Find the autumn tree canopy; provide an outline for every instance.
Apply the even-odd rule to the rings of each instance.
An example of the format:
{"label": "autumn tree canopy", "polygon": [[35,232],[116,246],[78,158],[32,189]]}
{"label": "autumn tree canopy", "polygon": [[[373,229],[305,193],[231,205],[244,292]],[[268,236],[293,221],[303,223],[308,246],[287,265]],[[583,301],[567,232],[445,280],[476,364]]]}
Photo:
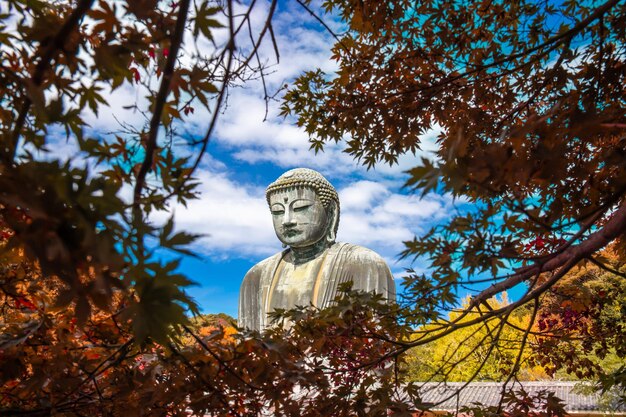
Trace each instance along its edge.
{"label": "autumn tree canopy", "polygon": [[[538,316],[540,300],[574,267],[588,261],[623,280],[626,255],[626,44],[626,4],[620,0],[593,1],[419,1],[370,2],[329,0],[324,3],[327,12],[341,19],[347,31],[335,34],[333,52],[339,71],[329,75],[318,69],[302,74],[284,96],[283,113],[296,115],[298,124],[309,132],[312,149],[321,151],[328,142],[344,142],[346,151],[370,168],[382,163],[395,164],[399,157],[419,151],[423,136],[434,128],[438,131],[436,155],[424,155],[408,172],[407,187],[417,193],[448,193],[464,203],[447,220],[405,244],[404,258],[427,260],[427,274],[410,274],[406,281],[405,319],[418,328],[441,318],[446,308],[462,308],[452,320],[422,331],[400,350],[429,343],[456,330],[499,318],[494,336],[508,326],[514,310],[530,303],[531,313],[527,334]],[[491,307],[487,299],[515,288],[523,288],[523,294],[508,305]],[[597,253],[611,243],[618,260],[611,266]],[[463,308],[458,301],[459,289],[473,288],[473,299]]]}
{"label": "autumn tree canopy", "polygon": [[[626,282],[622,275],[611,272],[602,267],[591,262],[587,262],[574,268],[555,285],[543,300],[534,329],[540,336],[532,347],[539,361],[551,375],[557,374],[561,377],[566,374],[579,379],[597,379],[604,388],[626,385],[626,367],[624,363],[626,343]],[[610,250],[599,253],[606,265],[619,266],[614,252]],[[622,402],[626,400],[626,390],[621,391]]]}
{"label": "autumn tree canopy", "polygon": [[[528,327],[519,333],[522,353],[533,323],[558,311],[560,299],[552,312],[539,311],[539,300],[573,267],[585,259],[623,279],[625,206],[624,65],[625,9],[623,2],[445,2],[325,2],[349,27],[332,48],[340,70],[335,76],[316,71],[301,76],[286,96],[284,113],[294,112],[319,151],[327,141],[347,140],[347,151],[371,167],[419,149],[420,136],[433,127],[441,128],[437,155],[411,170],[408,185],[417,192],[447,192],[476,204],[406,245],[406,258],[425,256],[431,262],[429,275],[410,275],[406,281],[406,300],[389,307],[378,296],[349,292],[326,312],[305,307],[276,315],[297,324],[269,329],[265,334],[236,333],[227,323],[190,322],[186,314],[198,311],[184,289],[192,282],[177,272],[179,260],[161,260],[155,248],[186,255],[195,236],[175,231],[174,219],[161,226],[150,223],[150,214],[195,197],[197,183],[193,175],[212,136],[229,87],[264,73],[258,45],[275,40],[271,23],[277,2],[272,0],[258,32],[249,25],[257,1],[242,6],[231,1],[84,0],[56,2],[17,0],[0,3],[0,292],[2,336],[0,340],[0,413],[4,415],[104,414],[185,415],[190,410],[197,414],[244,416],[271,409],[277,414],[297,416],[406,415],[422,407],[417,385],[403,382],[400,354],[476,324],[495,340],[513,324],[513,311],[531,301]],[[106,98],[127,83],[139,88],[138,99],[127,104],[142,120],[136,125],[122,124],[106,133],[91,131],[84,121],[86,112],[108,111]],[[457,307],[457,289],[480,281],[495,283],[475,296],[451,321],[442,321],[444,309]],[[183,137],[176,128],[202,106],[212,115],[197,138]],[[488,299],[519,284],[526,284],[526,294],[508,305],[490,305]],[[595,254],[612,241],[618,262],[612,266]],[[70,157],[54,153],[59,137],[75,151]],[[522,354],[517,354],[508,377],[512,379]],[[621,381],[606,374],[607,385]],[[243,36],[250,47],[238,48]]]}

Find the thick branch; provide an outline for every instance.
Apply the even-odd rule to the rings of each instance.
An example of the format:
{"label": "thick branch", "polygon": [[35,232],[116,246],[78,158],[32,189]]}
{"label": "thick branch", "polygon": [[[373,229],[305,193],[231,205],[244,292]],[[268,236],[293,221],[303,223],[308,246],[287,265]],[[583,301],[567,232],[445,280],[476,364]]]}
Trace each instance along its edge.
{"label": "thick branch", "polygon": [[[422,338],[409,342],[398,342],[399,348],[388,353],[384,358],[393,356],[406,350],[411,347],[426,344],[445,336],[461,328],[467,327],[484,321],[492,317],[507,314],[530,301],[535,300],[562,278],[565,274],[581,260],[605,246],[618,236],[626,231],[626,202],[624,202],[608,221],[602,229],[590,235],[588,239],[579,245],[571,247],[544,264],[536,264],[532,266],[523,268],[518,273],[499,283],[495,284],[483,291],[471,301],[468,307],[453,321],[441,327],[440,331],[430,331]],[[493,296],[531,278],[532,276],[539,277],[540,273],[557,270],[548,280],[536,287],[533,284],[523,297],[508,306],[494,310],[474,319],[461,321],[475,308]]]}
{"label": "thick branch", "polygon": [[[414,341],[406,343],[399,343],[402,347],[397,350],[400,352],[407,350],[409,347],[422,345],[426,344],[450,334],[459,329],[467,327],[483,322],[488,319],[496,316],[507,315],[514,310],[532,300],[536,299],[556,283],[574,266],[579,262],[582,257],[575,257],[568,258],[558,271],[553,274],[550,278],[539,286],[535,287],[536,279],[524,296],[515,302],[499,309],[492,310],[474,319],[463,321],[473,309],[483,302],[475,303],[473,299],[469,306],[463,310],[459,316],[454,320],[443,325],[438,329],[425,332],[423,337]],[[399,352],[391,352],[391,356]],[[539,273],[535,278],[538,279]]]}

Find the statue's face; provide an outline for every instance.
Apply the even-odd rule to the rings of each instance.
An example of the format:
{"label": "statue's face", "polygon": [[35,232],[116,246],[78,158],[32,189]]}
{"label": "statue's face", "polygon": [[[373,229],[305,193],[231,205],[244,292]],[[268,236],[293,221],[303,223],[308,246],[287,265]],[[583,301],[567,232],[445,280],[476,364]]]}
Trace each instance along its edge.
{"label": "statue's face", "polygon": [[272,193],[269,200],[275,232],[279,240],[288,246],[297,248],[304,247],[314,244],[324,237],[328,220],[327,212],[313,188],[303,187],[294,187]]}

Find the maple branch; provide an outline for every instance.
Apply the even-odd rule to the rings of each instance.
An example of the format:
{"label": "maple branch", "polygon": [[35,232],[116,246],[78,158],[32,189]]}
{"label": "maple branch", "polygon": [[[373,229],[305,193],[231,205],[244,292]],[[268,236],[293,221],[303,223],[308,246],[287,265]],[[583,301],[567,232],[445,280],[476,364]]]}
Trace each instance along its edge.
{"label": "maple branch", "polygon": [[[74,394],[85,384],[94,378],[95,376],[104,372],[108,369],[120,363],[127,356],[129,349],[134,342],[134,338],[131,338],[97,365],[92,371],[88,373],[84,379],[54,405],[54,408],[59,408],[72,403],[70,401],[66,401]],[[119,354],[118,359],[112,359]]]}
{"label": "maple branch", "polygon": [[[179,10],[175,28],[172,36],[170,50],[165,66],[163,70],[161,84],[155,100],[154,109],[150,123],[148,136],[145,147],[145,156],[137,175],[133,196],[133,216],[135,221],[139,221],[141,217],[140,206],[141,193],[145,184],[146,177],[148,173],[152,168],[154,154],[157,148],[157,138],[159,129],[161,122],[161,117],[167,97],[169,93],[175,64],[182,41],[186,23],[190,0],[182,0],[179,4]],[[138,245],[142,246],[141,238]]]}
{"label": "maple branch", "polygon": [[[538,264],[551,259],[560,254],[569,248],[585,233],[592,228],[596,221],[600,219],[606,212],[601,208],[592,214],[590,219],[581,222],[580,229],[576,232],[566,241],[557,247],[551,252],[544,255],[539,255],[530,257],[528,256],[509,256],[506,258],[528,261],[534,261]],[[507,279],[520,272],[520,269],[513,274],[510,274],[502,278],[492,278],[488,280]],[[522,213],[528,213],[529,220],[534,221],[533,217],[527,211],[522,209]],[[530,268],[529,266],[524,268]]]}
{"label": "maple branch", "polygon": [[[60,51],[64,49],[66,39],[77,26],[86,13],[90,10],[94,0],[79,0],[78,4],[53,38],[43,47],[40,45],[39,49],[35,55],[41,57],[34,70],[30,80],[35,87],[40,87],[43,81],[45,73],[48,69],[51,61],[56,55]],[[5,153],[4,158],[8,164],[14,159],[21,131],[25,123],[32,101],[27,93],[24,99],[13,130],[8,146],[4,148]]]}
{"label": "maple branch", "polygon": [[[559,270],[555,273],[544,283],[538,287],[534,287],[539,277],[541,272],[537,273],[531,287],[524,296],[517,301],[497,310],[492,310],[477,318],[461,322],[471,311],[471,309],[482,303],[495,294],[475,302],[474,298],[465,310],[454,320],[425,335],[444,329],[430,337],[424,337],[415,341],[403,343],[401,348],[398,348],[396,352],[389,352],[390,356],[396,355],[404,351],[413,346],[417,346],[426,344],[450,334],[459,329],[467,327],[484,321],[492,317],[507,314],[530,301],[537,298],[551,287],[557,282],[575,265],[580,261],[581,257],[571,257],[566,260]],[[484,292],[490,289],[491,287],[480,293],[477,297],[482,296]]]}
{"label": "maple branch", "polygon": [[[222,55],[227,54],[226,65],[224,72],[223,81],[214,107],[212,117],[206,133],[202,139],[194,144],[203,143],[193,164],[185,174],[185,177],[178,187],[174,189],[168,194],[161,198],[159,201],[164,201],[175,195],[180,191],[182,184],[186,183],[197,169],[207,148],[216,125],[219,111],[225,98],[229,81],[233,72],[231,68],[236,48],[235,41],[235,34],[232,5],[232,1],[228,1],[229,34],[230,38]],[[219,58],[221,63],[223,58]]]}
{"label": "maple branch", "polygon": [[533,265],[521,268],[504,280],[495,284],[484,290],[473,299],[470,304],[470,308],[479,304],[497,294],[509,289],[533,276],[537,275],[544,272],[553,271],[564,266],[573,260],[578,261],[589,256],[605,246],[620,235],[626,231],[626,201],[624,201],[602,228],[596,232],[590,234],[588,238],[580,244],[571,246],[544,262],[537,262]]}
{"label": "maple branch", "polygon": [[191,363],[189,361],[174,345],[170,343],[169,346],[170,350],[174,353],[175,356],[179,357],[184,364],[200,379],[208,389],[216,395],[218,399],[226,408],[230,408],[228,401],[224,397],[223,392],[218,389],[200,373],[196,367]]}
{"label": "maple branch", "polygon": [[623,278],[626,278],[626,274],[617,270],[593,257],[594,256],[590,256],[586,258],[591,262],[600,268],[615,275],[619,276]]}
{"label": "maple branch", "polygon": [[[539,297],[557,282],[573,267],[581,260],[589,256],[606,245],[626,231],[626,201],[624,201],[602,228],[598,231],[593,233],[582,243],[568,248],[544,263],[537,262],[533,265],[518,269],[518,272],[484,290],[471,300],[467,308],[463,310],[459,317],[442,327],[443,330],[429,337],[425,337],[411,342],[398,343],[400,347],[383,356],[383,359],[399,354],[414,346],[423,345],[443,337],[459,329],[479,323],[491,317],[509,313],[529,301]],[[531,286],[524,296],[517,301],[503,308],[491,311],[478,318],[461,322],[471,310],[495,295],[511,288],[535,276],[537,278],[543,273],[558,270],[542,284],[537,287]]]}
{"label": "maple branch", "polygon": [[[548,82],[553,76],[556,70],[560,68],[566,56],[565,51],[562,51],[559,55],[557,62],[548,69],[540,85],[529,98],[520,102],[512,109],[499,121],[498,121],[496,129],[501,130],[505,121],[510,120],[516,115],[527,108],[536,100],[539,95],[545,88]],[[568,39],[566,47],[568,47],[572,39]],[[507,73],[512,73],[512,71],[507,71]],[[552,48],[548,51],[554,50]]]}

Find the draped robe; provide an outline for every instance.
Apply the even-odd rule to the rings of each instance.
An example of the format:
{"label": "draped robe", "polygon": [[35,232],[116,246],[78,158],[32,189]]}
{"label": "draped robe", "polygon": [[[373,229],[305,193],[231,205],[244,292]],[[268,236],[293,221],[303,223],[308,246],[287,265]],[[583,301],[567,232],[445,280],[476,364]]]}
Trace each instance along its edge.
{"label": "draped robe", "polygon": [[239,301],[239,318],[238,323],[240,327],[261,331],[269,325],[268,314],[277,308],[290,309],[298,305],[313,305],[320,308],[328,307],[334,299],[341,284],[349,281],[353,281],[352,289],[382,294],[388,301],[395,301],[395,286],[392,274],[384,260],[376,253],[366,248],[357,245],[345,243],[334,243],[317,257],[301,264],[294,263],[290,249],[276,254],[258,263],[247,272],[241,287]]}

